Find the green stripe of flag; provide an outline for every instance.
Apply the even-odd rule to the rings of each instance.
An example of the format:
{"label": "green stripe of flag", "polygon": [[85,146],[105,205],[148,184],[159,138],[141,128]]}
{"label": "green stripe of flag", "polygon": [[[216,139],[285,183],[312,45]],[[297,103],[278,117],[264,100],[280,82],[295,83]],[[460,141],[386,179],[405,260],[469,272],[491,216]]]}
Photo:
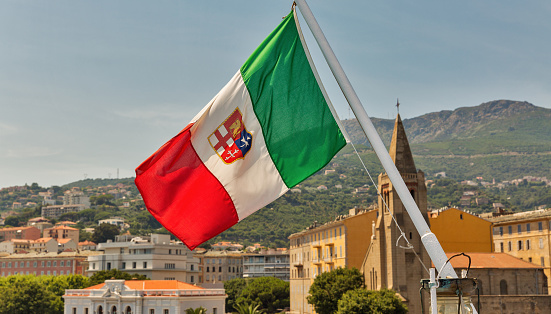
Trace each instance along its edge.
{"label": "green stripe of flag", "polygon": [[293,11],[284,20],[264,41],[255,51],[241,68],[241,74],[251,97],[255,113],[261,125],[268,150],[285,184],[290,188],[325,166],[340,149],[346,145],[346,141],[337,124],[318,85],[303,48],[294,19]]}

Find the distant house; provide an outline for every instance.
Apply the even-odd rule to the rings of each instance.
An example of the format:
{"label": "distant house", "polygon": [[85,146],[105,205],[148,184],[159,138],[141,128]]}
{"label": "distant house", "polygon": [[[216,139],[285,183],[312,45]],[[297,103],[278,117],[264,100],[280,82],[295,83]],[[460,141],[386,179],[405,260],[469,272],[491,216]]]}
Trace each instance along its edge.
{"label": "distant house", "polygon": [[78,245],[78,249],[81,250],[89,250],[93,251],[96,250],[97,244],[93,242],[86,240],[82,242],[79,242]]}
{"label": "distant house", "polygon": [[317,189],[318,191],[322,191],[327,190],[327,186],[323,185],[321,185],[317,187]]}

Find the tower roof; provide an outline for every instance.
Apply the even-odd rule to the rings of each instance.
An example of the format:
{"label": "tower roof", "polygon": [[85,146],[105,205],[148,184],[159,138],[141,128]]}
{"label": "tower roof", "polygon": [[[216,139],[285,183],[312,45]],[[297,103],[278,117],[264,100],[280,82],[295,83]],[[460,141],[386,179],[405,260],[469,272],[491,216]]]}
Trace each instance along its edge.
{"label": "tower roof", "polygon": [[417,173],[412,154],[410,149],[408,140],[405,131],[401,118],[399,114],[397,114],[394,127],[389,153],[397,168],[400,173]]}

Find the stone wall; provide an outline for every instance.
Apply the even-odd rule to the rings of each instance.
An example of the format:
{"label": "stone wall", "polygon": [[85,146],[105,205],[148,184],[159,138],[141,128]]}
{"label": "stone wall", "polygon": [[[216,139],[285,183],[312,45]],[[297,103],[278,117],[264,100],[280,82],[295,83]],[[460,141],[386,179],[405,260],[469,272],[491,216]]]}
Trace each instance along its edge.
{"label": "stone wall", "polygon": [[[525,295],[521,296],[515,295],[480,295],[480,313],[520,314],[545,314],[550,313],[551,305],[551,295]],[[473,303],[477,307],[477,297],[476,295],[471,298]]]}

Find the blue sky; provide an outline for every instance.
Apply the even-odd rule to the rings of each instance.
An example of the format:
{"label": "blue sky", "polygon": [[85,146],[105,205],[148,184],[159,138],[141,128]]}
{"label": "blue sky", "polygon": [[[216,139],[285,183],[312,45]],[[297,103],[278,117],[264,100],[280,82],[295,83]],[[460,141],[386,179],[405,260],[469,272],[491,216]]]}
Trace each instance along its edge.
{"label": "blue sky", "polygon": [[[0,187],[37,183],[42,186],[61,185],[85,178],[111,178],[133,176],[135,167],[180,130],[228,81],[257,46],[290,10],[292,1],[135,1],[30,1],[8,0],[0,2],[0,163]],[[551,40],[551,4],[547,1],[338,1],[316,0],[309,4],[370,117],[394,118],[396,98],[401,99],[400,114],[407,119],[431,112],[478,105],[489,100],[504,99],[527,101],[539,106],[551,108]],[[344,100],[307,29],[302,23],[309,46],[328,92],[342,120],[350,115]]]}

